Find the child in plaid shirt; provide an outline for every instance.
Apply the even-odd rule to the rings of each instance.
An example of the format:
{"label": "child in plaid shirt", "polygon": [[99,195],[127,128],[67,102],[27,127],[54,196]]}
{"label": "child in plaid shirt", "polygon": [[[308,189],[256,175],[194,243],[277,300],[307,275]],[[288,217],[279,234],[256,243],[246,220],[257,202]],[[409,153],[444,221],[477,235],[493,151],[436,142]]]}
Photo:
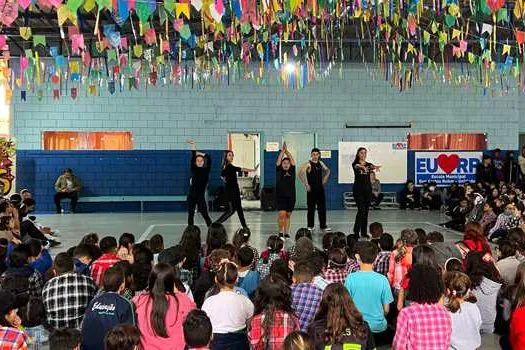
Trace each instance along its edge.
{"label": "child in plaid shirt", "polygon": [[21,326],[21,320],[17,313],[16,303],[16,299],[14,295],[8,291],[0,290],[0,300],[2,301],[0,305],[0,349],[5,350],[27,350],[31,340],[23,331],[19,329]]}
{"label": "child in plaid shirt", "polygon": [[392,235],[387,233],[383,233],[379,239],[378,244],[381,251],[379,252],[373,265],[373,270],[377,272],[386,276],[388,275],[390,255],[394,244]]}
{"label": "child in plaid shirt", "polygon": [[267,248],[261,252],[260,257],[257,262],[256,269],[260,274],[260,278],[263,279],[268,275],[269,275],[271,266],[274,261],[280,259],[288,261],[288,256],[287,252],[283,250],[284,244],[280,237],[277,235],[271,235],[267,241]]}

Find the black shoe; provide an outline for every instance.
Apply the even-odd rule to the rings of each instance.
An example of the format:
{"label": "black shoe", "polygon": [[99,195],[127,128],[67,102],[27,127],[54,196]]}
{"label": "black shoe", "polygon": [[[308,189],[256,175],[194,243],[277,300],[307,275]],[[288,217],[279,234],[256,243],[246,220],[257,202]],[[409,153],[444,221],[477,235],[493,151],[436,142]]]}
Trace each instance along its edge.
{"label": "black shoe", "polygon": [[279,237],[284,240],[285,239],[291,238],[289,237],[291,236],[287,233],[281,233],[283,232],[279,233]]}
{"label": "black shoe", "polygon": [[49,240],[49,245],[51,248],[54,247],[61,245],[61,242],[56,241],[52,240]]}

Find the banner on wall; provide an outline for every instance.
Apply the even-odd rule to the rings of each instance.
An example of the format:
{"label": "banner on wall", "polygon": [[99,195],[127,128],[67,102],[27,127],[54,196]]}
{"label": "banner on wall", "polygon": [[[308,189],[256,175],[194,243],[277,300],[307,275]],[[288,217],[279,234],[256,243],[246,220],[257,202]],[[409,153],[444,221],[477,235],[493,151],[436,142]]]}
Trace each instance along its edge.
{"label": "banner on wall", "polygon": [[435,181],[438,186],[448,186],[455,182],[460,183],[471,182],[475,182],[476,174],[476,166],[480,163],[482,156],[482,152],[456,152],[445,151],[441,152],[415,152],[415,183],[419,186],[431,181]]}
{"label": "banner on wall", "polygon": [[376,175],[383,185],[389,183],[397,184],[406,182],[407,176],[407,142],[339,142],[338,163],[338,182],[341,184],[349,184],[354,182],[354,174],[351,168],[351,164],[355,158],[355,155],[358,148],[363,147],[367,148],[367,161],[381,166],[381,170]]}

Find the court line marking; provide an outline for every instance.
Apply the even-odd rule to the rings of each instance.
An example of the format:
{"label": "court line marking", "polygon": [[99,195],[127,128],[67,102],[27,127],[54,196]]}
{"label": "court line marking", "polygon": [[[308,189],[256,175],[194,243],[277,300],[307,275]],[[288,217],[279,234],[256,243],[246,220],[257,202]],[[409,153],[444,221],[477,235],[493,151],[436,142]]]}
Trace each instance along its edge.
{"label": "court line marking", "polygon": [[[166,227],[170,226],[181,227],[186,227],[188,224],[178,223],[173,223],[169,224],[153,224],[148,227],[140,237],[137,242],[141,242],[147,239],[155,227]],[[438,228],[445,229],[449,232],[453,233],[457,235],[461,235],[463,234],[452,230],[449,230],[439,225],[428,222],[400,222],[396,221],[394,222],[380,222],[383,224],[424,224]],[[256,224],[264,226],[269,225],[275,226],[277,223],[269,222],[261,222]],[[334,225],[338,225],[347,224],[351,226],[352,222],[348,222],[331,222],[330,224]]]}

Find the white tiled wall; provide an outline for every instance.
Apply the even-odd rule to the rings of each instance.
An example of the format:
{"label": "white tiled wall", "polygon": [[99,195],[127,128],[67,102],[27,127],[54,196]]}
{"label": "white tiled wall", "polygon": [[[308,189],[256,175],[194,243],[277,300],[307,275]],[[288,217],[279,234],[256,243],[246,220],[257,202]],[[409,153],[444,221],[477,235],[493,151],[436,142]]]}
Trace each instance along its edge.
{"label": "white tiled wall", "polygon": [[[346,68],[342,81],[334,71],[329,80],[317,82],[300,91],[286,89],[279,83],[257,86],[251,81],[239,81],[229,87],[208,87],[204,90],[168,86],[120,92],[110,95],[105,88],[99,92],[100,96],[90,98],[85,90],[80,90],[76,101],[65,95],[58,101],[53,100],[51,89],[46,90],[42,102],[29,92],[27,102],[20,101],[18,91],[13,96],[14,133],[20,149],[41,149],[41,131],[52,130],[80,130],[89,131],[114,130],[133,131],[136,149],[176,149],[185,147],[184,142],[190,137],[195,139],[203,149],[224,149],[227,131],[258,131],[263,133],[264,141],[279,141],[284,131],[313,131],[317,133],[319,147],[335,149],[340,140],[387,141],[403,140],[407,132],[487,132],[490,148],[514,149],[518,148],[518,134],[520,129],[525,133],[525,97],[512,93],[506,97],[483,96],[480,91],[466,91],[461,88],[440,85],[435,83],[401,92],[391,87],[390,83],[380,79],[372,80],[364,68]],[[345,123],[382,123],[414,121],[413,129],[345,129]]]}

